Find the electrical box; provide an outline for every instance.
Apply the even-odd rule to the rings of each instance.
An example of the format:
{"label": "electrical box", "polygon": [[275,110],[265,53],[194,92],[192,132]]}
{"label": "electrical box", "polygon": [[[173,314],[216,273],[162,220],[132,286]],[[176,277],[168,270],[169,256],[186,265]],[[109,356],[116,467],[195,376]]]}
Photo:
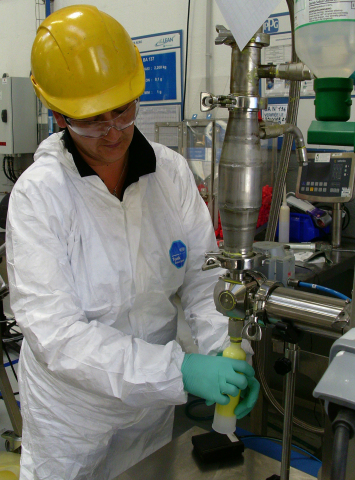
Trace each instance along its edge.
{"label": "electrical box", "polygon": [[37,127],[36,104],[36,98],[30,78],[14,77],[2,77],[0,85],[0,155],[8,155],[30,153],[34,153],[37,148]]}

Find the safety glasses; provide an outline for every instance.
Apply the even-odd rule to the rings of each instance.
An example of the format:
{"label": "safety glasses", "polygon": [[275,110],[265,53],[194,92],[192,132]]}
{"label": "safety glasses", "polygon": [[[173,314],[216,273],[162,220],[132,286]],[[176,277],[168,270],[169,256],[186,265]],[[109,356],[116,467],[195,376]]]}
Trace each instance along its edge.
{"label": "safety glasses", "polygon": [[63,117],[69,128],[79,135],[84,137],[93,138],[98,138],[106,136],[111,128],[114,128],[118,130],[124,130],[133,124],[138,114],[139,108],[139,99],[136,99],[128,105],[126,109],[124,110],[117,109],[112,111],[113,118],[111,120],[101,121],[99,120],[100,116],[95,120],[78,120],[67,117],[63,115]]}

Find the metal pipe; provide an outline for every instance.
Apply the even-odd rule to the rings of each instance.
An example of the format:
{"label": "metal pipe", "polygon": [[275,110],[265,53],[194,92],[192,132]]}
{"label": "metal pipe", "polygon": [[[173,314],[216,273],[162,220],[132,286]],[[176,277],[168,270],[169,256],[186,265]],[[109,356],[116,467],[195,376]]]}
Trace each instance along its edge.
{"label": "metal pipe", "polygon": [[206,7],[206,90],[207,92],[211,91],[211,32],[212,10],[212,2],[207,2]]}
{"label": "metal pipe", "polygon": [[347,302],[341,299],[323,296],[297,290],[294,290],[282,287],[277,287],[266,301],[265,310],[270,318],[291,320],[294,325],[301,330],[314,333],[315,332],[324,336],[337,337],[342,336],[346,318],[342,315]]}
{"label": "metal pipe", "polygon": [[[258,109],[237,108],[230,110],[228,122],[219,165],[219,182],[218,201],[224,237],[224,248],[227,253],[240,254],[247,256],[252,255],[252,248],[259,211],[261,204],[262,187],[261,182],[261,156],[258,117]],[[261,45],[251,41],[241,52],[236,43],[232,44],[232,56],[230,90],[233,95],[258,97],[259,91],[259,80],[257,76],[257,69],[260,62]]]}
{"label": "metal pipe", "polygon": [[285,402],[285,410],[283,426],[282,449],[281,463],[280,480],[289,480],[290,474],[290,464],[292,440],[293,420],[294,403],[295,393],[296,375],[299,353],[299,349],[298,344],[286,343],[285,353],[285,357],[291,361],[292,368],[286,377]]}
{"label": "metal pipe", "polygon": [[216,122],[212,120],[212,133],[211,156],[211,167],[210,184],[208,194],[208,207],[211,217],[214,222],[215,212],[215,197],[214,193],[215,187],[215,174],[216,160],[215,155],[216,147],[215,149],[216,135]]}
{"label": "metal pipe", "polygon": [[301,62],[296,63],[291,63],[275,65],[260,65],[258,69],[258,74],[259,78],[276,78],[301,81],[308,80],[312,80],[313,76],[311,72],[307,66]]}
{"label": "metal pipe", "polygon": [[224,248],[225,252],[240,253],[246,256],[251,253],[261,201],[262,188],[261,183],[261,155],[257,112],[241,110],[230,111],[219,167],[219,187],[218,200],[224,239]]}
{"label": "metal pipe", "polygon": [[333,205],[332,226],[332,247],[336,248],[340,247],[341,243],[342,221],[342,205],[339,203],[334,203]]}
{"label": "metal pipe", "polygon": [[289,133],[293,135],[296,147],[299,163],[301,166],[304,165],[308,165],[308,163],[307,152],[303,135],[301,131],[296,125],[292,124],[287,124],[286,122],[284,129],[285,133]]}
{"label": "metal pipe", "polygon": [[303,135],[300,129],[295,125],[286,123],[282,125],[279,124],[263,125],[260,128],[260,138],[264,139],[273,138],[283,135],[288,133],[293,135],[297,151],[298,159],[300,165],[302,166],[308,164],[307,152]]}

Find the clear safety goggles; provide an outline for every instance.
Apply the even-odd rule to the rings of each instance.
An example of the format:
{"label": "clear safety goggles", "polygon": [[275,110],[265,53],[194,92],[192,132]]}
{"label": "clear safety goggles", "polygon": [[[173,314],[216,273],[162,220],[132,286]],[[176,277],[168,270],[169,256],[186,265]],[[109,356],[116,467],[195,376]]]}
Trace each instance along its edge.
{"label": "clear safety goggles", "polygon": [[128,105],[124,111],[117,109],[112,111],[113,117],[111,120],[102,121],[98,119],[94,120],[78,120],[67,117],[63,115],[63,117],[70,129],[79,135],[85,137],[94,138],[98,138],[106,136],[111,128],[114,128],[118,130],[124,130],[133,124],[138,114],[140,103],[138,98]]}

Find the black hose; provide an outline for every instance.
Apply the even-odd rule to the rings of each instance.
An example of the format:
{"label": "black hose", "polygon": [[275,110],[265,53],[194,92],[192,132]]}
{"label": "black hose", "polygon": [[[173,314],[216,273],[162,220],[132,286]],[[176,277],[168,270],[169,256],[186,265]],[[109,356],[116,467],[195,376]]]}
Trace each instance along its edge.
{"label": "black hose", "polygon": [[355,411],[352,409],[332,403],[329,403],[328,408],[328,415],[332,422],[332,429],[334,433],[333,449],[332,453],[331,480],[345,480],[346,476],[348,450],[349,440],[354,437],[355,429]]}
{"label": "black hose", "polygon": [[333,452],[332,457],[331,476],[331,480],[345,480],[346,476],[346,471],[348,451],[348,447],[350,435],[349,427],[341,423],[336,427],[334,435]]}

